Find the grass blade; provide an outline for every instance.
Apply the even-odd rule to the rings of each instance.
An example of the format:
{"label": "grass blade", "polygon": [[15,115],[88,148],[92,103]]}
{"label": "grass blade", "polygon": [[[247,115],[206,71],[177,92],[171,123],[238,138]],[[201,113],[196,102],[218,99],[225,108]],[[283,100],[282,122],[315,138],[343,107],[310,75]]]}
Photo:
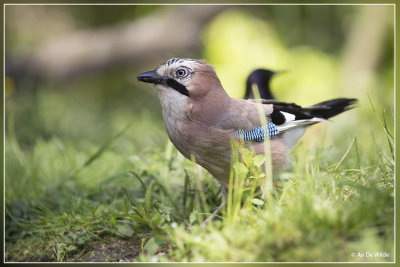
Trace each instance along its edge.
{"label": "grass blade", "polygon": [[150,215],[151,209],[151,198],[152,188],[155,182],[153,181],[152,181],[147,188],[145,195],[145,210],[148,215]]}
{"label": "grass blade", "polygon": [[129,173],[138,179],[141,185],[144,192],[148,191],[147,190],[147,187],[145,183],[143,181],[138,174],[132,171],[128,171],[128,173]]}
{"label": "grass blade", "polygon": [[184,213],[186,216],[186,206],[188,191],[190,187],[190,183],[188,174],[186,169],[184,170],[185,172],[185,179],[184,184],[183,201],[183,207]]}
{"label": "grass blade", "polygon": [[386,133],[388,134],[386,135],[390,151],[393,159],[394,159],[394,154],[393,143],[392,139],[393,141],[394,139],[392,135],[388,129],[388,127],[385,116],[385,111],[384,109],[383,116],[384,128]]}
{"label": "grass blade", "polygon": [[117,139],[123,134],[131,127],[132,123],[128,124],[128,125],[115,135],[102,144],[100,148],[90,157],[86,161],[80,169],[82,169],[88,166],[92,163],[98,158],[109,148],[113,141]]}
{"label": "grass blade", "polygon": [[336,166],[334,170],[336,171],[342,163],[347,156],[350,151],[350,150],[352,146],[355,141],[356,138],[354,137],[347,149],[346,151],[339,162]]}
{"label": "grass blade", "polygon": [[[273,182],[272,167],[272,163],[269,138],[265,138],[264,143],[263,141],[264,146],[265,164],[264,162],[265,170],[265,183],[264,187],[265,189],[263,192],[263,198],[267,199],[271,199],[270,198],[274,192]],[[252,88],[253,94],[257,100],[256,103],[261,125],[266,125],[267,123],[266,115],[265,114],[262,105],[259,92],[257,86],[258,85],[253,85]]]}
{"label": "grass blade", "polygon": [[64,180],[66,180],[75,175],[91,164],[101,156],[110,146],[113,142],[121,136],[130,128],[133,123],[130,123],[124,128],[119,132],[104,142],[97,151],[93,154],[86,160],[82,166],[68,173],[64,178]]}

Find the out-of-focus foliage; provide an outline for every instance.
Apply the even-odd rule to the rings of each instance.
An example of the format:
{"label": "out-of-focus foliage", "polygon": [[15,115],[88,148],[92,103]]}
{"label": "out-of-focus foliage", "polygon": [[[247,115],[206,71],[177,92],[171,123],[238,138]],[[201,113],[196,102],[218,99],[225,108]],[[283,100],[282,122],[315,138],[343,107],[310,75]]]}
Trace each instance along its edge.
{"label": "out-of-focus foliage", "polygon": [[[346,91],[341,86],[343,77],[341,71],[344,59],[340,56],[345,44],[344,34],[349,31],[351,18],[347,7],[322,8],[318,7],[310,7],[306,8],[298,7],[276,8],[271,10],[281,13],[293,15],[280,20],[286,26],[292,22],[294,27],[289,31],[297,34],[305,33],[294,41],[288,41],[290,34],[285,31],[279,33],[278,28],[285,27],[276,21],[260,18],[249,12],[238,8],[225,12],[214,20],[205,32],[204,37],[205,52],[203,56],[213,64],[225,87],[233,97],[243,97],[243,84],[244,86],[248,74],[257,67],[285,72],[276,77],[272,82],[273,89],[279,99],[298,102],[305,105],[310,105],[327,98],[342,96],[353,97],[363,97],[367,91],[360,92]],[[393,103],[393,79],[389,78],[393,75],[393,50],[387,49],[376,52],[382,54],[386,60],[380,61],[372,78],[375,82],[364,89],[380,92],[385,90],[386,95],[380,95],[382,103],[389,104]],[[317,19],[313,17],[304,20],[294,21],[296,16],[308,13],[315,15],[319,13],[318,18],[324,18],[322,22],[316,23]],[[335,20],[331,24],[325,21],[329,16],[324,17],[322,9],[329,13],[335,13]],[[393,31],[393,14],[389,13],[385,21],[390,26],[388,31]],[[383,42],[384,48],[393,41],[393,35],[388,33],[387,42]],[[325,43],[329,39],[337,46],[330,46]],[[257,13],[265,12],[267,15],[269,10],[261,8]],[[338,34],[338,23],[342,23],[342,30]],[[332,40],[332,35],[343,38]],[[378,86],[383,90],[376,90]],[[359,10],[353,8],[353,12]],[[378,74],[384,74],[382,78]],[[325,29],[322,33],[321,28]]]}
{"label": "out-of-focus foliage", "polygon": [[56,38],[65,34],[78,30],[92,30],[130,21],[145,16],[153,11],[163,7],[152,5],[129,5],[125,6],[101,5],[96,6],[90,5],[59,5],[17,6],[8,5],[6,8],[6,48],[7,52],[25,53],[34,50],[40,42],[48,38]]}
{"label": "out-of-focus foliage", "polygon": [[288,71],[277,76],[272,85],[279,99],[285,100],[296,99],[299,103],[310,104],[317,99],[331,98],[337,96],[337,78],[338,73],[337,61],[335,57],[317,49],[307,46],[296,46],[290,49],[281,40],[272,25],[267,21],[256,18],[250,14],[239,10],[232,10],[218,17],[210,26],[204,37],[205,49],[205,56],[215,68],[222,80],[224,86],[233,97],[243,97],[243,88],[249,73],[256,68],[265,68],[278,71]]}

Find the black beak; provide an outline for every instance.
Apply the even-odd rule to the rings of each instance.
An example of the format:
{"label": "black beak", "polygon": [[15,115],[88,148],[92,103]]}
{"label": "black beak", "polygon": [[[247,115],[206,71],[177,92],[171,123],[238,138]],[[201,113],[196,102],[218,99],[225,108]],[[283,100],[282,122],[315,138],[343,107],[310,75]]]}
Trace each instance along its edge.
{"label": "black beak", "polygon": [[146,72],[143,73],[138,75],[137,78],[140,81],[148,83],[158,84],[163,83],[165,84],[167,79],[166,77],[162,77],[158,76],[155,70],[154,71],[150,71]]}
{"label": "black beak", "polygon": [[161,77],[157,75],[156,70],[152,71],[148,71],[138,75],[137,78],[140,81],[148,83],[158,84],[162,84],[168,86],[173,89],[184,95],[189,97],[190,95],[188,89],[183,85],[177,81],[173,79],[169,78],[165,76],[161,76]]}

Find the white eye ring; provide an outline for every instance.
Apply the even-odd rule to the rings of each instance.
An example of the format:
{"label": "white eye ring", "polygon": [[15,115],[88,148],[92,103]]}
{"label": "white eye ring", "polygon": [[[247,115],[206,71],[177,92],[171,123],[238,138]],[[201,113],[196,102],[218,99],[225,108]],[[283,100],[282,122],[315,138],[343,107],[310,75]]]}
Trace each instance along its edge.
{"label": "white eye ring", "polygon": [[178,69],[177,69],[175,74],[177,78],[184,78],[188,76],[189,74],[188,70],[184,68],[180,68]]}

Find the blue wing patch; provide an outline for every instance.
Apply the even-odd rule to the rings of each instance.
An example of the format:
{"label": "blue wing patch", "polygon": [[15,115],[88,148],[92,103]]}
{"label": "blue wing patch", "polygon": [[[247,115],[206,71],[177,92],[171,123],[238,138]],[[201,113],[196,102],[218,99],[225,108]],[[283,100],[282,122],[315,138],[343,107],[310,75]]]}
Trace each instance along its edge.
{"label": "blue wing patch", "polygon": [[279,134],[279,132],[274,123],[270,122],[267,123],[269,124],[262,126],[256,127],[253,129],[248,131],[242,130],[238,130],[234,132],[234,136],[236,136],[245,141],[249,141],[262,142],[264,141],[266,136],[270,139],[275,136]]}

